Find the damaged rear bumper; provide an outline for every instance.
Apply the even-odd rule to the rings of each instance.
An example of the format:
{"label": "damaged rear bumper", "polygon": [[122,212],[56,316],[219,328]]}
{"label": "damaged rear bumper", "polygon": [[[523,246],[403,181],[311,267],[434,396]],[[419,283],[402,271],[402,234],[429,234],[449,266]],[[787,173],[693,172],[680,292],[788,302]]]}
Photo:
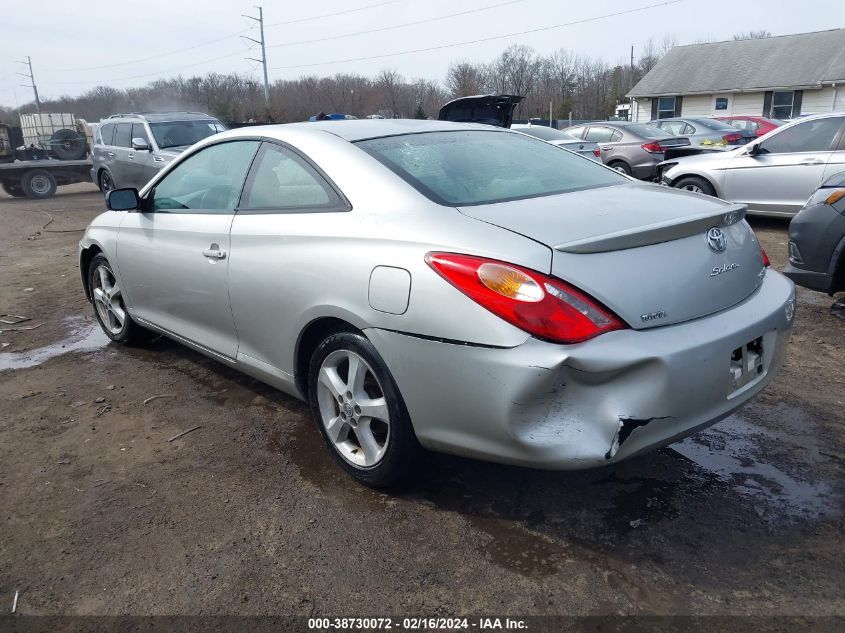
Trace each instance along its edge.
{"label": "damaged rear bumper", "polygon": [[[388,365],[403,396],[420,442],[428,448],[492,461],[552,469],[574,469],[602,466],[678,440],[727,416],[764,388],[780,368],[791,329],[794,306],[794,285],[781,274],[769,270],[760,288],[744,302],[717,314],[684,323],[652,329],[615,331],[577,345],[558,345],[533,339],[513,348],[491,348],[436,341],[374,328],[366,332]],[[745,361],[749,374],[737,369]],[[759,359],[754,352],[763,347]]]}

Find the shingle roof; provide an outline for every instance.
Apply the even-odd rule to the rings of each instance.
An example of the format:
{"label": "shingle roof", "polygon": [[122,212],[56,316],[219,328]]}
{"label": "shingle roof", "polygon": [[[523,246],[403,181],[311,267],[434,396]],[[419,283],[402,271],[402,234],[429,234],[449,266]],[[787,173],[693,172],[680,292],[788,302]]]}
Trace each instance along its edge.
{"label": "shingle roof", "polygon": [[823,83],[845,82],[845,29],[840,29],[755,39],[698,44],[674,47],[634,86],[629,95],[634,97],[757,90],[776,88],[820,87]]}

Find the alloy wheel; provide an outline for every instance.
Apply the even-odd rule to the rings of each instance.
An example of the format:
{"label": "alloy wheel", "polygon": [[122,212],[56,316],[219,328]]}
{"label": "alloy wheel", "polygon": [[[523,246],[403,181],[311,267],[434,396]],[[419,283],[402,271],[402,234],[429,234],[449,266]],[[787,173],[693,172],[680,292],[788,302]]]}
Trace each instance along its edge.
{"label": "alloy wheel", "polygon": [[101,178],[101,189],[104,194],[114,189],[114,184],[112,178],[108,172],[104,172]]}
{"label": "alloy wheel", "polygon": [[682,187],[683,190],[694,192],[697,193],[704,193],[703,189],[699,186],[694,184],[688,184]]}
{"label": "alloy wheel", "polygon": [[101,322],[113,335],[119,335],[123,329],[126,319],[125,307],[123,303],[121,290],[111,270],[105,265],[101,265],[96,268],[93,277],[93,293],[94,304]]}
{"label": "alloy wheel", "polygon": [[369,364],[358,353],[343,349],[334,351],[326,357],[320,368],[318,376],[317,398],[321,420],[329,440],[340,456],[354,466],[361,468],[374,467],[384,456],[390,440],[390,418],[388,405],[381,384]]}

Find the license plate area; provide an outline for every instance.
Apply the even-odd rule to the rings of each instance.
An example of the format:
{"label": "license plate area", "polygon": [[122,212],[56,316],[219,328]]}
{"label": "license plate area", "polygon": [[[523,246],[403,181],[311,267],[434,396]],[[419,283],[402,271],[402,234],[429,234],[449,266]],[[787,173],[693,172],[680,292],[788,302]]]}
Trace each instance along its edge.
{"label": "license plate area", "polygon": [[763,375],[764,371],[763,338],[759,337],[735,349],[731,353],[729,371],[729,387],[730,393],[736,392]]}

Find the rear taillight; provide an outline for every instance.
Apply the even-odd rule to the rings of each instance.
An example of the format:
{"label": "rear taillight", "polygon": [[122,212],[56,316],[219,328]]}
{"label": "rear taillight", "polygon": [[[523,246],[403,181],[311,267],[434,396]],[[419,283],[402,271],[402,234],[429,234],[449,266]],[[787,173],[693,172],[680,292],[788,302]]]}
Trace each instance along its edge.
{"label": "rear taillight", "polygon": [[601,153],[599,148],[597,147],[593,149],[593,153],[595,157],[600,157]]}
{"label": "rear taillight", "polygon": [[652,142],[641,145],[642,149],[650,153],[660,153],[664,151],[664,149],[659,143],[655,142]]}
{"label": "rear taillight", "polygon": [[740,133],[730,133],[722,136],[722,140],[728,143],[735,143],[739,142],[743,139],[743,135]]}
{"label": "rear taillight", "polygon": [[764,268],[765,267],[770,267],[770,261],[764,249],[761,246],[761,251],[763,263]]}
{"label": "rear taillight", "polygon": [[478,304],[509,323],[539,338],[560,343],[575,343],[585,341],[606,332],[626,328],[625,324],[611,312],[586,295],[561,280],[516,265],[474,256],[448,253],[428,253],[425,261],[447,281]]}

